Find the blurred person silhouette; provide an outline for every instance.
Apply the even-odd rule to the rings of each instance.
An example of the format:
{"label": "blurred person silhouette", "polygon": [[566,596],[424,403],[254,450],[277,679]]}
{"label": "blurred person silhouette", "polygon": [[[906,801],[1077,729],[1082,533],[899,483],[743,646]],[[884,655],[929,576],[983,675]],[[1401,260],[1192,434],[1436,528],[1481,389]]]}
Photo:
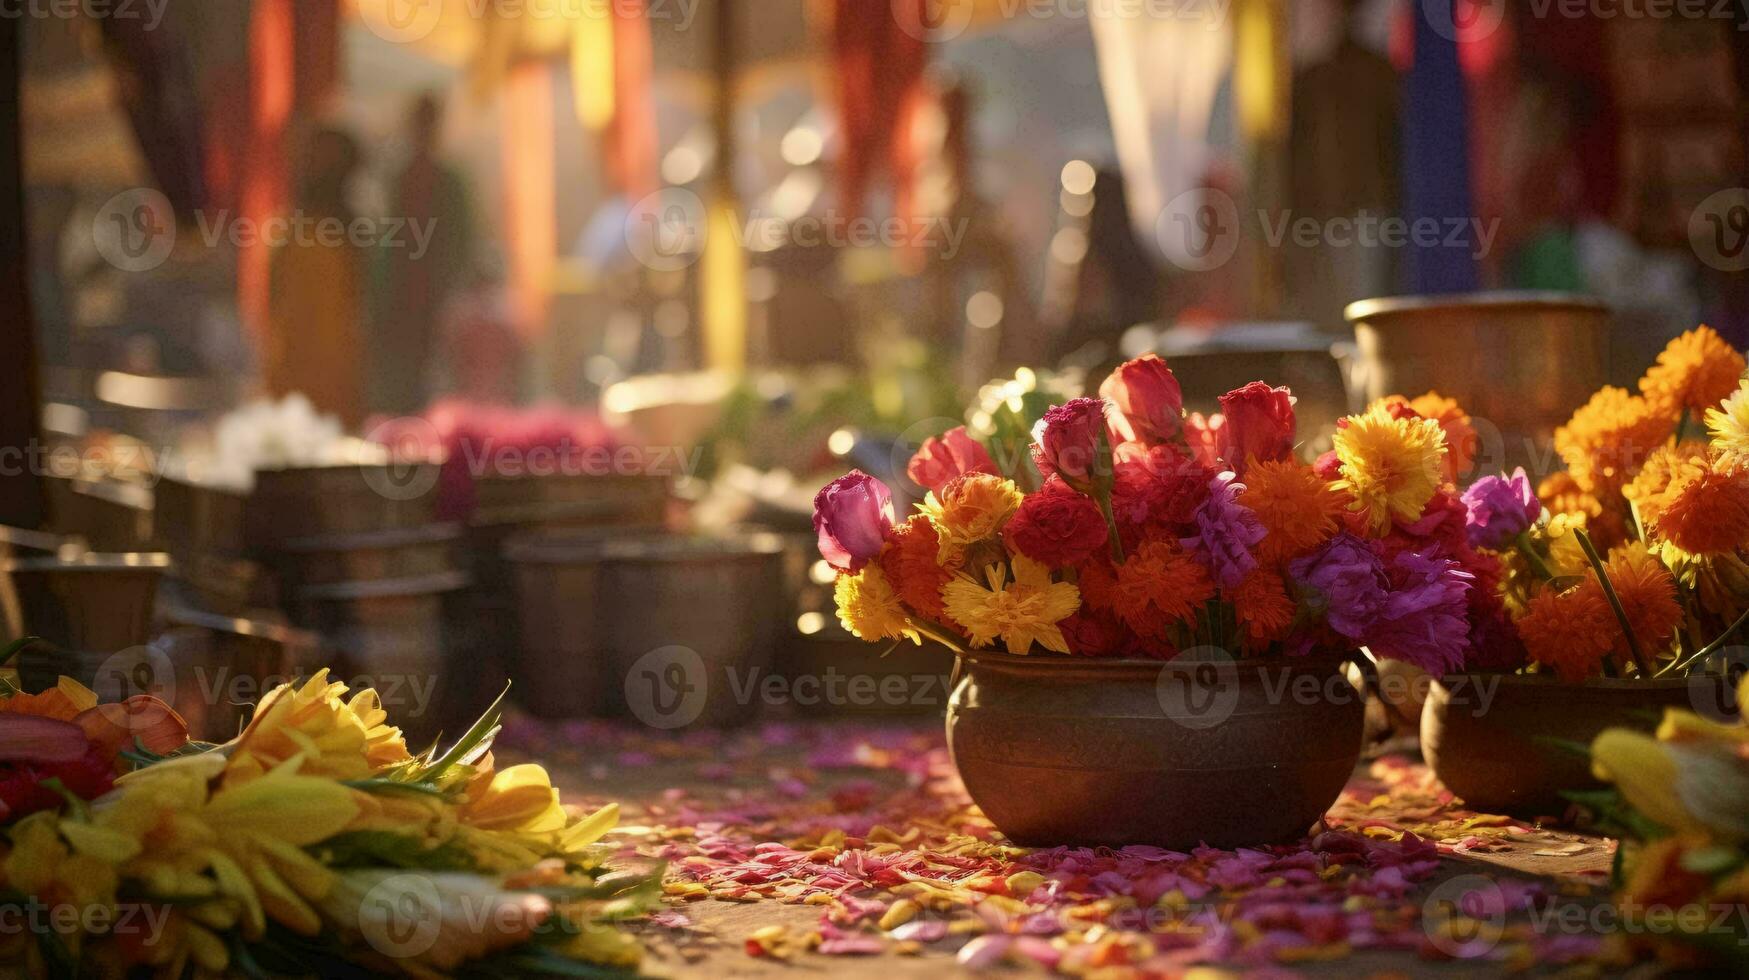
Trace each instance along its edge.
{"label": "blurred person silhouette", "polygon": [[406,246],[382,248],[376,278],[372,346],[372,399],[377,410],[406,415],[422,410],[433,396],[427,384],[432,374],[438,327],[451,294],[469,283],[475,268],[473,259],[475,224],[470,188],[461,173],[439,159],[444,104],[436,93],[425,93],[415,101],[407,122],[412,153],[397,179],[390,199],[391,219],[406,222],[409,229],[428,229],[429,241],[422,250],[414,246],[413,233],[401,237]]}
{"label": "blurred person silhouette", "polygon": [[348,189],[360,162],[359,148],[351,135],[337,128],[321,128],[311,135],[305,150],[289,233],[272,244],[269,328],[264,359],[266,389],[276,398],[301,391],[320,412],[337,415],[348,427],[359,424],[365,415],[362,358],[362,300],[366,258],[360,245],[346,235],[321,234],[316,230],[350,227],[354,214],[348,202]]}

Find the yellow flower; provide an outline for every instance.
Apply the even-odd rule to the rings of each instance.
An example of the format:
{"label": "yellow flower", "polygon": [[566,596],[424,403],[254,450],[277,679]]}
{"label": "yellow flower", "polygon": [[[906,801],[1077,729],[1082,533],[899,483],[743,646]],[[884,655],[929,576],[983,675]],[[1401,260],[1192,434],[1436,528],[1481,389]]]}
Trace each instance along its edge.
{"label": "yellow flower", "polygon": [[1553,515],[1545,525],[1532,534],[1544,541],[1548,549],[1550,570],[1558,577],[1584,575],[1591,565],[1578,541],[1576,531],[1587,529],[1589,519],[1582,513],[1563,513]]}
{"label": "yellow flower", "polygon": [[1735,390],[1746,367],[1745,358],[1711,328],[1702,325],[1673,339],[1658,356],[1657,362],[1640,381],[1640,390],[1650,404],[1673,420],[1684,411],[1698,414],[1718,404]]}
{"label": "yellow flower", "polygon": [[1444,433],[1437,421],[1430,419],[1393,418],[1382,404],[1362,415],[1348,417],[1346,425],[1338,430],[1334,439],[1341,477],[1331,485],[1339,491],[1347,491],[1354,499],[1349,509],[1366,514],[1374,532],[1383,535],[1394,519],[1413,522],[1440,487],[1447,450]]}
{"label": "yellow flower", "polygon": [[1593,770],[1599,778],[1613,782],[1636,810],[1662,827],[1679,833],[1700,832],[1736,842],[1749,838],[1749,764],[1728,747],[1715,744],[1666,742],[1629,729],[1609,729],[1597,736],[1592,745]]}
{"label": "yellow flower", "polygon": [[1749,383],[1744,383],[1717,407],[1708,409],[1705,418],[1712,445],[1732,465],[1749,461]]}
{"label": "yellow flower", "polygon": [[1675,418],[1643,397],[1634,396],[1620,388],[1605,386],[1593,395],[1555,434],[1554,444],[1580,489],[1601,498],[1618,493],[1655,449],[1664,444],[1674,428]]}
{"label": "yellow flower", "polygon": [[972,473],[956,478],[943,487],[939,496],[931,490],[919,508],[935,526],[939,540],[938,560],[945,566],[956,551],[976,542],[995,536],[1020,506],[1024,496],[1012,481],[988,474]]}
{"label": "yellow flower", "polygon": [[375,691],[366,689],[343,701],[348,689],[343,683],[329,681],[325,668],[299,687],[284,685],[265,694],[247,728],[229,747],[230,761],[223,776],[226,786],[256,778],[295,756],[303,756],[301,772],[310,776],[325,776],[340,780],[363,779],[410,758],[400,731],[386,724],[387,716]]}
{"label": "yellow flower", "polygon": [[[57,830],[57,816],[51,812],[39,812],[23,819],[10,828],[11,849],[0,862],[0,890],[30,896],[50,909],[64,904],[78,908],[114,906],[119,879],[111,862],[79,853],[65,843]],[[74,933],[61,936],[71,953],[79,954],[84,936]]]}
{"label": "yellow flower", "polygon": [[843,573],[838,576],[834,589],[839,619],[846,629],[859,638],[870,641],[907,638],[920,645],[922,641],[917,631],[911,624],[908,614],[879,564],[871,563],[855,574]]}
{"label": "yellow flower", "polygon": [[1046,650],[1068,654],[1068,646],[1057,624],[1077,611],[1081,603],[1078,589],[1071,583],[1051,581],[1049,567],[1017,554],[1012,558],[1014,581],[1009,581],[1007,567],[997,562],[986,569],[988,588],[962,573],[944,587],[943,595],[948,614],[965,627],[975,647],[987,647],[1000,635],[1011,654],[1027,654],[1035,641]]}

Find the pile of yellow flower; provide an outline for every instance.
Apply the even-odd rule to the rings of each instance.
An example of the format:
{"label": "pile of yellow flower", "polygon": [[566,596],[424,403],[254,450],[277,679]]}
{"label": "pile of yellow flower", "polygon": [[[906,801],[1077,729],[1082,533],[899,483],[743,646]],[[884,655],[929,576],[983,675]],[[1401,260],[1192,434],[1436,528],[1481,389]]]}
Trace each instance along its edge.
{"label": "pile of yellow flower", "polygon": [[[606,872],[598,842],[617,822],[615,806],[581,817],[564,809],[546,771],[532,764],[497,770],[489,749],[499,724],[496,706],[447,752],[412,755],[372,689],[352,693],[322,672],[300,684],[267,693],[244,732],[223,747],[189,743],[167,753],[136,740],[110,790],[89,801],[68,790],[61,805],[0,822],[0,919],[24,926],[0,931],[0,973],[10,962],[33,976],[149,974],[159,976],[395,974],[439,977],[466,966],[472,974],[568,973],[580,961],[627,969],[640,962],[637,943],[605,923],[640,911],[651,898],[649,879]],[[66,680],[43,696],[0,690],[0,718],[10,709],[61,724],[96,700],[78,685]]]}
{"label": "pile of yellow flower", "polygon": [[[1596,775],[1615,784],[1615,790],[1586,797],[1608,830],[1625,838],[1618,863],[1617,899],[1625,936],[1630,945],[1655,949],[1666,959],[1685,966],[1711,965],[1734,968],[1737,976],[1749,973],[1749,924],[1743,913],[1749,906],[1749,724],[1723,725],[1693,712],[1669,709],[1654,737],[1626,729],[1605,730],[1591,745]],[[1737,689],[1737,704],[1749,703],[1749,677]]]}

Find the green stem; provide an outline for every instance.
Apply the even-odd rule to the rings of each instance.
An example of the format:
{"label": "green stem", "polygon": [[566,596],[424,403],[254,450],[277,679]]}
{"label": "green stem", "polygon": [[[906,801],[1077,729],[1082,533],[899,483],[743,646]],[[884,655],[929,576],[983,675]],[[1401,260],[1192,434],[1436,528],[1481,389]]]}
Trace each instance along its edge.
{"label": "green stem", "polygon": [[1096,488],[1092,494],[1108,527],[1108,538],[1114,564],[1121,565],[1126,561],[1114,513],[1109,489]]}
{"label": "green stem", "polygon": [[1688,409],[1684,407],[1681,412],[1675,430],[1673,439],[1675,445],[1680,445],[1688,422],[1690,414]]}
{"label": "green stem", "polygon": [[1622,629],[1627,642],[1631,657],[1642,677],[1652,677],[1652,672],[1642,653],[1622,604],[1605,570],[1604,564],[1587,533],[1581,529],[1575,529],[1574,534],[1593,569]]}
{"label": "green stem", "polygon": [[1684,673],[1722,647],[1726,641],[1749,621],[1749,610],[1747,610],[1713,641],[1687,658],[1678,663],[1674,662],[1659,673],[1659,676],[1672,673]]}
{"label": "green stem", "polygon": [[1528,530],[1520,532],[1516,539],[1517,548],[1531,566],[1533,571],[1545,581],[1552,581],[1555,577],[1553,571],[1535,547]]}

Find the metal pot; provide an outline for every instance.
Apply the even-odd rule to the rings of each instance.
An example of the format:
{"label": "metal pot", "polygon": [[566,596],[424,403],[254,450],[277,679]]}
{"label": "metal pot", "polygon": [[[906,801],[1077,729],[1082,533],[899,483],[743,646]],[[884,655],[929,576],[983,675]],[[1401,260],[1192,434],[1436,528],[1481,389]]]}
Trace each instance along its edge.
{"label": "metal pot", "polygon": [[5,574],[5,585],[17,602],[25,631],[62,650],[107,653],[146,643],[150,639],[153,608],[159,583],[170,564],[169,556],[157,553],[87,554],[12,559],[0,567]]}
{"label": "metal pot", "polygon": [[274,624],[237,619],[186,610],[174,610],[166,616],[174,626],[151,646],[167,661],[167,676],[158,679],[167,690],[161,694],[187,722],[192,738],[222,743],[236,736],[252,715],[254,706],[269,689],[313,672],[319,667],[320,638],[311,633]]}
{"label": "metal pot", "polygon": [[245,531],[247,498],[245,494],[204,483],[161,475],[154,489],[154,527],[156,546],[178,556],[201,554],[224,556],[242,556],[247,552]]}
{"label": "metal pot", "polygon": [[1728,681],[1715,675],[1657,679],[1598,679],[1576,684],[1541,675],[1465,673],[1448,676],[1433,683],[1421,719],[1421,744],[1425,758],[1440,780],[1472,810],[1526,817],[1561,816],[1571,803],[1562,793],[1599,789],[1603,785],[1592,775],[1589,759],[1573,745],[1587,746],[1606,728],[1625,727],[1649,733],[1657,727],[1665,708],[1728,704]]}
{"label": "metal pot", "polygon": [[419,527],[314,536],[283,541],[279,549],[279,563],[286,581],[298,587],[396,578],[411,579],[455,571],[463,528],[455,524],[435,524]]}
{"label": "metal pot", "polygon": [[760,683],[770,674],[772,652],[791,608],[782,589],[782,541],[773,535],[753,533],[720,538],[639,535],[607,537],[588,532],[514,539],[506,549],[517,575],[522,645],[511,668],[518,699],[532,712],[547,718],[606,713],[630,716],[657,729],[737,724],[757,713]]}
{"label": "metal pot", "polygon": [[1573,294],[1541,292],[1489,292],[1469,294],[1375,298],[1349,304],[1344,315],[1355,327],[1358,360],[1349,366],[1349,386],[1367,402],[1393,393],[1413,397],[1433,389],[1458,401],[1477,423],[1479,438],[1477,472],[1491,472],[1545,460],[1553,431],[1605,381],[1611,311],[1601,300]]}
{"label": "metal pot", "polygon": [[1342,676],[1343,656],[1201,661],[1092,660],[979,652],[962,658],[964,675],[950,702],[946,723],[949,752],[972,799],[1009,839],[1022,846],[1150,844],[1170,848],[1255,845],[1296,840],[1318,822],[1351,776],[1361,748],[1365,696]]}
{"label": "metal pot", "polygon": [[437,465],[432,463],[387,463],[306,467],[259,471],[255,475],[255,486],[246,506],[246,537],[252,549],[273,550],[288,540],[313,536],[426,526],[436,522]]}
{"label": "metal pot", "polygon": [[616,474],[559,473],[546,475],[486,475],[475,478],[476,507],[472,520],[479,524],[515,524],[541,520],[554,506],[591,508],[603,518],[598,523],[661,523],[669,494],[669,484],[665,477]]}

